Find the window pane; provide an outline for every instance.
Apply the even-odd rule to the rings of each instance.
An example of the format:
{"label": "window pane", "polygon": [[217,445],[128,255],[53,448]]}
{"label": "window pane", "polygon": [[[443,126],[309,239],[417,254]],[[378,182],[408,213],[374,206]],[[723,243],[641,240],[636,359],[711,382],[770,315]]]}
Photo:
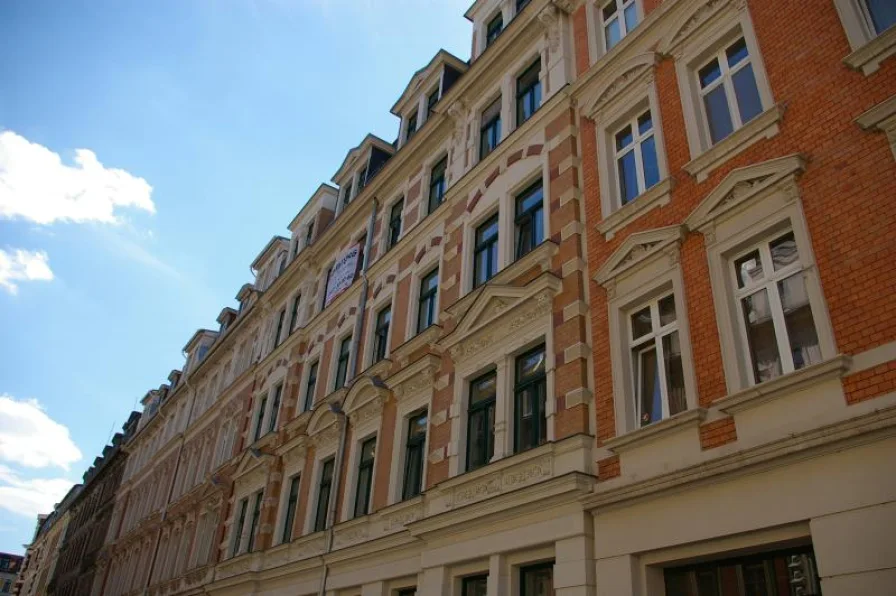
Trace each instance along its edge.
{"label": "window pane", "polygon": [[741,122],[744,124],[751,120],[762,112],[762,105],[752,67],[752,64],[748,64],[735,73],[732,78],[739,111],[741,118]]}
{"label": "window pane", "polygon": [[619,181],[620,183],[620,198],[623,205],[628,203],[639,195],[638,187],[636,163],[634,151],[630,151],[617,159]]}
{"label": "window pane", "polygon": [[721,77],[721,69],[717,59],[714,59],[698,71],[698,76],[701,88],[705,88],[710,84]]}
{"label": "window pane", "polygon": [[770,596],[769,586],[769,580],[765,563],[761,562],[750,563],[742,565],[742,570],[744,585],[744,592],[745,596]]}
{"label": "window pane", "polygon": [[789,343],[793,360],[794,369],[800,369],[804,367],[821,361],[821,354],[804,278],[802,273],[798,273],[779,282],[778,286],[785,318]]}
{"label": "window pane", "polygon": [[521,569],[521,596],[553,596],[553,566],[545,565],[531,568],[525,568]]}
{"label": "window pane", "polygon": [[624,9],[624,16],[626,28],[626,33],[631,32],[637,25],[637,14],[635,2],[631,2],[629,6]]}
{"label": "window pane", "polygon": [[770,247],[773,265],[774,269],[777,271],[794,263],[798,260],[798,252],[797,247],[793,233],[791,232],[771,242]]}
{"label": "window pane", "polygon": [[545,353],[543,347],[542,349],[525,354],[517,359],[517,382],[524,382],[544,375],[545,371]]}
{"label": "window pane", "polygon": [[656,351],[652,340],[648,349],[636,350],[635,355],[635,364],[637,368],[636,380],[638,378],[638,393],[641,415],[640,419],[641,427],[662,419],[662,399],[656,357]]}
{"label": "window pane", "polygon": [[411,418],[409,421],[409,438],[416,438],[425,437],[428,423],[428,415],[425,411],[420,414]]}
{"label": "window pane", "polygon": [[632,331],[632,339],[637,339],[652,332],[652,326],[649,306],[632,315],[631,319]]}
{"label": "window pane", "polygon": [[872,22],[874,28],[876,33],[881,33],[896,23],[896,4],[891,0],[865,0]]}
{"label": "window pane", "polygon": [[496,375],[492,373],[471,382],[471,391],[470,404],[471,406],[487,400],[494,399],[496,391]]}
{"label": "window pane", "polygon": [[748,51],[744,38],[743,37],[727,48],[726,55],[729,67],[732,67],[739,63],[748,57]]}
{"label": "window pane", "polygon": [[487,596],[487,576],[479,576],[475,577],[463,578],[462,587],[463,596]]}
{"label": "window pane", "polygon": [[633,140],[633,136],[631,126],[626,126],[616,134],[616,149],[621,150],[627,147],[631,144]]}
{"label": "window pane", "polygon": [[603,6],[602,15],[605,22],[607,22],[612,18],[613,18],[617,10],[616,0],[612,0]]}
{"label": "window pane", "polygon": [[758,251],[754,251],[735,261],[735,269],[738,281],[738,287],[742,288],[760,281],[764,276],[761,260]]}
{"label": "window pane", "polygon": [[782,371],[781,362],[776,340],[774,325],[770,310],[767,290],[764,289],[743,299],[742,306],[753,368],[755,382],[760,383],[779,376]]}
{"label": "window pane", "polygon": [[678,331],[662,337],[664,360],[664,368],[666,379],[670,415],[674,415],[687,409],[685,394],[684,377]]}
{"label": "window pane", "polygon": [[645,189],[649,188],[659,182],[659,173],[654,135],[641,142],[641,152],[644,175]]}
{"label": "window pane", "polygon": [[492,435],[494,427],[494,405],[477,410],[470,414],[468,433],[470,439],[468,471],[487,464],[493,455],[492,449],[493,443]]}
{"label": "window pane", "polygon": [[733,126],[729,110],[725,91],[723,86],[719,85],[704,96],[704,104],[712,142],[716,143],[728,136],[733,130]]}
{"label": "window pane", "polygon": [[660,322],[660,325],[664,327],[669,324],[674,322],[676,319],[676,311],[674,297],[674,295],[670,295],[663,298],[658,302]]}
{"label": "window pane", "polygon": [[621,39],[622,35],[618,18],[615,18],[605,26],[605,32],[607,47],[608,50],[617,44]]}

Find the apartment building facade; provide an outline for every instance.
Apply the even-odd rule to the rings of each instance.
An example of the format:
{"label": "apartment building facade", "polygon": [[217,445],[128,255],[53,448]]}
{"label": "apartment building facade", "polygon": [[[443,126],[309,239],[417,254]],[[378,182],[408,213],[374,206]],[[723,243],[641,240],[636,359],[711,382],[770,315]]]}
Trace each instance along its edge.
{"label": "apartment building facade", "polygon": [[12,594],[14,585],[17,580],[18,576],[21,571],[24,556],[7,553],[0,553],[0,594]]}
{"label": "apartment building facade", "polygon": [[21,569],[13,588],[13,593],[19,596],[35,596],[45,594],[54,575],[62,542],[67,531],[70,518],[70,506],[82,489],[82,485],[78,484],[73,486],[62,500],[56,505],[51,513],[38,515],[34,536],[31,543],[27,545]]}
{"label": "apartment building facade", "polygon": [[123,594],[545,595],[880,594],[896,583],[896,554],[888,531],[896,521],[892,456],[896,442],[896,302],[890,263],[896,254],[896,30],[891,5],[874,0],[819,0],[811,4],[754,0],[477,0],[466,13],[475,30],[469,62],[440,51],[412,80],[391,110],[401,121],[395,143],[367,135],[289,224],[289,236],[274,236],[252,263],[255,279],[238,290],[238,307],[221,310],[218,330],[199,330],[185,346],[186,364],[145,397],[115,505],[94,593]]}

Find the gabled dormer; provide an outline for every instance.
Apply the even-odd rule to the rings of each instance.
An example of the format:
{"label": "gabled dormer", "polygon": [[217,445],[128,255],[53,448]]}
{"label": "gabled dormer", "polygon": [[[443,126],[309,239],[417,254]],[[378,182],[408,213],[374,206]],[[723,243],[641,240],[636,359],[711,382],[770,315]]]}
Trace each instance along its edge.
{"label": "gabled dormer", "polygon": [[238,312],[241,313],[247,310],[257,299],[258,293],[254,285],[250,283],[245,283],[240,289],[235,297],[239,304]]}
{"label": "gabled dormer", "polygon": [[256,274],[255,287],[260,291],[265,291],[276,279],[286,266],[288,258],[289,242],[287,238],[280,236],[274,236],[265,246],[259,254],[251,264],[251,269]]}
{"label": "gabled dormer", "polygon": [[440,50],[427,65],[413,75],[404,92],[392,108],[391,113],[401,118],[398,146],[403,146],[425,123],[431,116],[441,98],[467,69],[468,64],[445,50]]}
{"label": "gabled dormer", "polygon": [[508,24],[530,4],[531,0],[476,0],[467,11],[464,16],[473,23],[473,38],[471,62],[480,56],[490,45],[496,41]]}
{"label": "gabled dormer", "polygon": [[184,367],[184,374],[188,375],[200,364],[218,336],[218,332],[206,329],[199,329],[192,337],[184,347],[183,350],[187,357],[186,363]]}
{"label": "gabled dormer", "polygon": [[222,334],[234,323],[238,315],[238,311],[229,307],[224,307],[216,319],[220,326],[219,329],[219,333]]}
{"label": "gabled dormer", "polygon": [[156,413],[160,405],[161,399],[161,395],[158,390],[149,390],[140,401],[143,408],[143,415],[140,419],[138,428],[142,428]]}
{"label": "gabled dormer", "polygon": [[370,180],[374,177],[388,160],[394,154],[395,148],[392,144],[372,134],[368,134],[358,146],[349,151],[341,166],[331,180],[340,187],[339,198],[337,205],[337,214],[341,212],[353,199],[357,197]]}
{"label": "gabled dormer", "polygon": [[290,260],[294,259],[300,251],[311,245],[322,231],[328,226],[335,216],[339,193],[338,189],[328,184],[321,184],[312,196],[290,223],[288,227],[291,233],[290,247]]}
{"label": "gabled dormer", "polygon": [[169,374],[167,378],[168,379],[170,388],[169,391],[173,391],[177,387],[179,382],[182,375],[181,371],[177,369],[173,369]]}

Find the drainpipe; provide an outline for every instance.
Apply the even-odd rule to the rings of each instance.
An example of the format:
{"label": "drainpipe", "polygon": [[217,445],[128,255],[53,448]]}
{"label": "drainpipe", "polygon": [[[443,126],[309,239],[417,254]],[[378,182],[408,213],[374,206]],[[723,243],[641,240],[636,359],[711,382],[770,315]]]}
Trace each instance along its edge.
{"label": "drainpipe", "polygon": [[353,348],[350,354],[348,370],[350,371],[350,380],[356,376],[362,343],[361,333],[366,316],[366,306],[369,281],[366,274],[372,248],[375,223],[378,207],[378,199],[374,197],[370,216],[368,222],[364,251],[364,257],[361,267],[361,291],[358,316],[356,318],[352,338]]}
{"label": "drainpipe", "polygon": [[[161,525],[167,520],[167,508],[171,500],[176,482],[182,457],[184,444],[184,432],[180,432],[180,444],[173,474],[165,504],[164,504],[154,551],[148,572],[146,582],[141,591],[144,595],[147,593],[152,581],[153,574],[157,561],[159,553],[162,528]],[[183,381],[188,391],[193,392],[193,390],[189,383],[188,371],[184,371],[183,377]],[[195,398],[190,404],[186,425],[189,426],[195,404]],[[184,356],[186,359],[187,355],[184,351]]]}
{"label": "drainpipe", "polygon": [[336,508],[340,495],[341,480],[347,432],[347,417],[339,403],[329,403],[330,412],[337,416],[340,426],[340,437],[337,449],[333,480],[331,485],[335,485],[335,489],[330,496],[327,513],[326,524],[326,535],[324,552],[321,556],[322,565],[321,580],[319,591],[319,596],[325,596],[328,573],[328,565],[325,557],[332,551]]}

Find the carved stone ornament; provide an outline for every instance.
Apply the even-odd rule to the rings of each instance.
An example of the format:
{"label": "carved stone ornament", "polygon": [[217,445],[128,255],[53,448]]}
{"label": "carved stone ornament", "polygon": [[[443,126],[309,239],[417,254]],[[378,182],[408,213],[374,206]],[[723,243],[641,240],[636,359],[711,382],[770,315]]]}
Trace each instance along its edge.
{"label": "carved stone ornament", "polygon": [[377,396],[372,399],[357,409],[348,414],[350,420],[353,426],[359,425],[376,418],[379,418],[382,412],[384,400],[382,396]]}
{"label": "carved stone ornament", "polygon": [[363,524],[337,533],[334,542],[335,546],[339,547],[351,545],[366,540],[368,536],[368,524]]}
{"label": "carved stone ornament", "polygon": [[438,370],[437,365],[433,364],[423,368],[416,374],[394,387],[393,392],[397,399],[401,401],[408,397],[417,395],[423,391],[432,389],[434,381],[433,376]]}
{"label": "carved stone ornament", "polygon": [[539,13],[538,18],[544,28],[546,41],[550,51],[555,53],[559,48],[560,40],[559,9],[553,4],[549,4]]}
{"label": "carved stone ornament", "polygon": [[338,440],[339,430],[336,424],[332,424],[320,432],[315,434],[310,437],[311,442],[316,448],[319,451],[328,446],[335,444]]}
{"label": "carved stone ornament", "polygon": [[652,68],[646,64],[638,64],[617,77],[602,91],[589,110],[589,116],[593,118],[599,112],[613,99],[618,96],[621,92],[638,79],[644,78],[646,83],[650,79],[649,74]]}
{"label": "carved stone ornament", "polygon": [[552,459],[549,455],[538,459],[486,476],[471,484],[456,488],[451,495],[450,508],[459,507],[485,499],[491,496],[532,484],[553,476]]}
{"label": "carved stone ornament", "polygon": [[423,515],[423,505],[418,505],[393,514],[387,517],[384,522],[387,531],[403,527],[415,521],[422,519]]}

